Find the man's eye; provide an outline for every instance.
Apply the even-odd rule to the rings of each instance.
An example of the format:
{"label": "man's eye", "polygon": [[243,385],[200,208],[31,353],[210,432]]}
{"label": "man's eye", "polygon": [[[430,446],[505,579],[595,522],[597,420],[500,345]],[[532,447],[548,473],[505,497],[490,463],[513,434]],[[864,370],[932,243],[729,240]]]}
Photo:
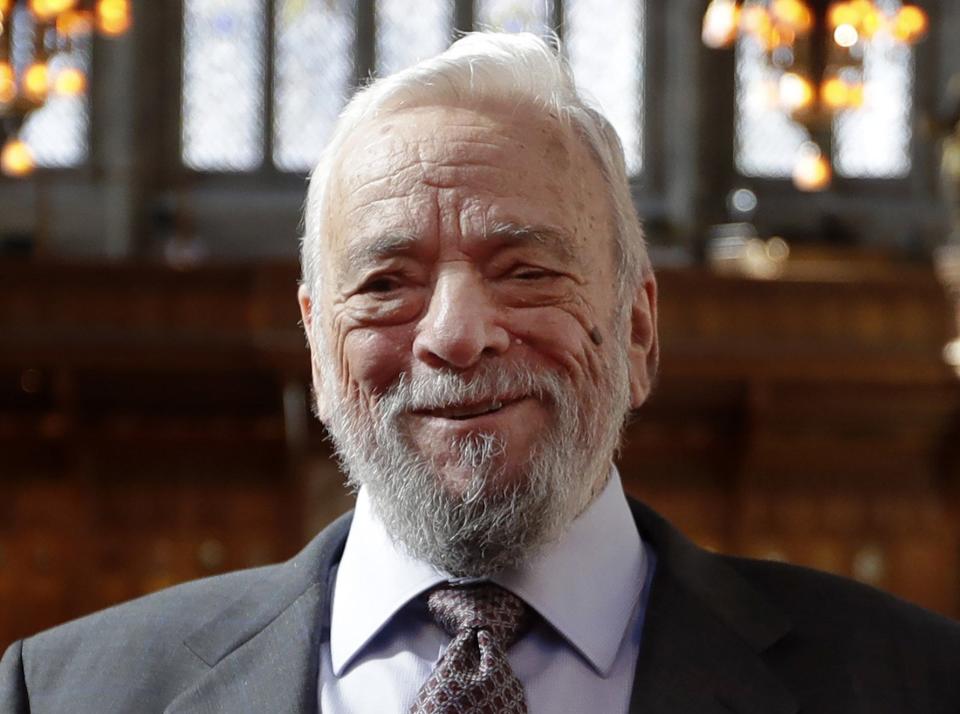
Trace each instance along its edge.
{"label": "man's eye", "polygon": [[524,281],[531,281],[543,279],[552,276],[551,272],[543,269],[526,267],[515,270],[511,274],[512,278]]}
{"label": "man's eye", "polygon": [[399,287],[399,281],[393,277],[385,276],[379,276],[366,283],[361,287],[359,292],[364,293],[387,293],[392,291]]}

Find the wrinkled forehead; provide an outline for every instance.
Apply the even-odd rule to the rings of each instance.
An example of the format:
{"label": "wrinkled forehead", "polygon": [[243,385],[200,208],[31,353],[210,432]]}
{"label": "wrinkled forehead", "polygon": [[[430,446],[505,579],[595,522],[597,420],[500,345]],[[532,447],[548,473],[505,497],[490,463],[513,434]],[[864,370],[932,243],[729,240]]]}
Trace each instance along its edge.
{"label": "wrinkled forehead", "polygon": [[530,103],[520,103],[509,101],[490,101],[465,104],[431,103],[386,110],[356,127],[343,146],[357,146],[357,137],[371,131],[375,134],[389,135],[392,130],[405,127],[413,129],[406,136],[422,133],[426,139],[436,130],[443,131],[445,127],[458,128],[465,131],[473,130],[478,135],[493,134],[508,140],[513,137],[528,142],[542,140],[553,143],[555,148],[572,138],[572,131],[553,113]]}
{"label": "wrinkled forehead", "polygon": [[555,119],[526,107],[507,108],[496,106],[473,108],[440,105],[418,107],[391,112],[360,127],[349,137],[335,163],[333,182],[350,191],[372,179],[407,168],[406,163],[417,161],[420,168],[437,167],[439,181],[443,180],[443,167],[488,165],[526,167],[530,170],[542,169],[549,174],[564,173],[576,157],[579,141]]}
{"label": "wrinkled forehead", "polygon": [[557,212],[569,211],[589,200],[588,194],[604,191],[599,169],[584,141],[568,126],[541,109],[525,106],[492,105],[473,107],[438,105],[403,109],[385,114],[357,128],[344,143],[332,166],[325,210],[330,229],[326,237],[335,244],[345,217],[352,231],[367,213],[374,221],[382,212],[375,209],[391,195],[404,195],[416,187],[455,188],[469,186],[471,190],[495,197],[507,194],[521,201],[536,195],[541,202],[545,196],[555,203]]}

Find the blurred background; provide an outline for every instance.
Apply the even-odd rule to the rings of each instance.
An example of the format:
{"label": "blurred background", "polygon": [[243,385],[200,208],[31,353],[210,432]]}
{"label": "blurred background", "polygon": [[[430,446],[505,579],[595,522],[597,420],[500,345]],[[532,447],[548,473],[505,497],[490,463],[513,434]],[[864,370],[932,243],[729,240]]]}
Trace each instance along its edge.
{"label": "blurred background", "polygon": [[960,346],[956,339],[960,276],[960,3],[955,0],[844,2],[670,0],[0,0],[0,645],[87,612],[185,580],[287,558],[351,502],[319,425],[311,416],[308,363],[295,300],[304,182],[346,98],[371,75],[384,75],[444,48],[458,32],[481,27],[559,35],[578,83],[611,118],[622,138],[636,204],[645,224],[661,287],[662,370],[656,392],[630,425],[620,461],[627,490],[658,508],[697,541],[716,550],[795,562],[855,577],[951,616],[960,616]]}

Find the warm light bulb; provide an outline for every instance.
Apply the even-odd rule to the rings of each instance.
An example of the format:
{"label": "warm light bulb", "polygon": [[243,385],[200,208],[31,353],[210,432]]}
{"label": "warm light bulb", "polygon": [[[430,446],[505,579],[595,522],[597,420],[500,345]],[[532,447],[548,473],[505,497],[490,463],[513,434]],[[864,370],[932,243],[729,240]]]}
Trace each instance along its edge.
{"label": "warm light bulb", "polygon": [[11,11],[13,4],[13,0],[0,0],[0,15],[6,16]]}
{"label": "warm light bulb", "polygon": [[864,102],[864,88],[863,84],[859,82],[855,84],[848,84],[847,87],[848,94],[847,99],[847,108],[855,109],[861,107]]}
{"label": "warm light bulb", "polygon": [[844,81],[837,77],[831,77],[823,82],[821,89],[821,98],[823,103],[829,108],[834,110],[842,108],[846,106],[849,98],[849,91],[848,86]]}
{"label": "warm light bulb", "polygon": [[809,106],[814,98],[814,92],[812,84],[807,78],[792,72],[787,72],[780,77],[779,90],[780,102],[784,109],[790,112],[801,110]]}
{"label": "warm light bulb", "polygon": [[746,31],[751,33],[766,44],[768,40],[772,26],[770,15],[764,7],[757,5],[750,5],[742,10],[740,16],[740,25]]}
{"label": "warm light bulb", "polygon": [[0,152],[0,169],[4,174],[14,177],[20,177],[31,173],[35,166],[33,155],[28,145],[18,138],[10,138]]}
{"label": "warm light bulb", "polygon": [[4,104],[8,104],[15,99],[17,92],[15,77],[13,68],[9,62],[0,62],[0,103]]}
{"label": "warm light bulb", "polygon": [[68,67],[61,70],[56,76],[54,83],[54,91],[58,94],[66,96],[77,96],[82,94],[86,91],[87,83],[86,75],[80,69],[73,67]]}
{"label": "warm light bulb", "polygon": [[131,24],[131,13],[129,0],[99,0],[96,7],[97,25],[98,29],[104,34],[114,36],[122,34],[128,30]]}
{"label": "warm light bulb", "polygon": [[72,37],[89,32],[92,28],[92,19],[89,11],[79,10],[70,10],[57,16],[56,21],[56,27],[57,33],[63,36]]}
{"label": "warm light bulb", "polygon": [[831,110],[854,109],[863,105],[863,85],[859,82],[851,83],[839,77],[833,76],[824,81],[821,87],[821,100],[824,105]]}
{"label": "warm light bulb", "polygon": [[34,15],[40,18],[45,18],[47,10],[47,4],[46,0],[30,0],[28,4],[29,9]]}
{"label": "warm light bulb", "polygon": [[834,31],[834,40],[839,47],[850,48],[856,45],[859,40],[859,35],[856,28],[852,25],[848,24],[840,24]]}
{"label": "warm light bulb", "polygon": [[772,14],[779,22],[784,24],[793,30],[803,32],[809,29],[812,24],[812,13],[806,4],[800,0],[774,0],[772,7]]}
{"label": "warm light bulb", "polygon": [[792,47],[795,43],[797,34],[792,28],[784,26],[780,26],[775,31],[777,38],[776,46]]}
{"label": "warm light bulb", "polygon": [[830,165],[826,158],[816,151],[804,152],[796,163],[793,172],[793,183],[800,191],[820,191],[826,189],[830,184],[832,173]]}
{"label": "warm light bulb", "polygon": [[870,0],[849,0],[849,7],[856,17],[856,22],[858,25],[862,23],[866,16],[875,10],[874,3]]}
{"label": "warm light bulb", "polygon": [[829,7],[828,14],[828,23],[832,29],[845,24],[855,25],[857,21],[857,14],[849,2],[836,2]]}
{"label": "warm light bulb", "polygon": [[860,32],[865,38],[870,39],[884,26],[884,17],[877,9],[872,9],[862,17],[860,24]]}
{"label": "warm light bulb", "polygon": [[960,375],[960,337],[947,343],[943,349],[943,357],[945,362],[956,370],[957,374]]}
{"label": "warm light bulb", "polygon": [[785,42],[779,29],[775,27],[771,29],[768,39],[768,46],[771,48],[777,48],[783,46]]}
{"label": "warm light bulb", "polygon": [[31,100],[35,102],[41,102],[45,99],[48,89],[48,65],[44,62],[35,62],[28,67],[23,76],[23,86],[26,96]]}
{"label": "warm light bulb", "polygon": [[716,49],[730,46],[736,38],[738,18],[739,11],[734,0],[711,0],[703,19],[702,36],[702,41],[709,47]]}
{"label": "warm light bulb", "polygon": [[790,251],[790,247],[787,241],[783,238],[779,236],[775,236],[766,241],[765,250],[767,257],[776,262],[780,263],[786,261],[789,257]]}
{"label": "warm light bulb", "polygon": [[894,36],[903,41],[912,42],[917,40],[924,35],[927,29],[928,21],[927,17],[923,10],[914,5],[904,5],[897,13],[893,25],[893,32]]}
{"label": "warm light bulb", "polygon": [[38,19],[45,21],[51,20],[60,13],[64,12],[71,9],[77,4],[77,0],[30,0],[29,4],[29,8]]}

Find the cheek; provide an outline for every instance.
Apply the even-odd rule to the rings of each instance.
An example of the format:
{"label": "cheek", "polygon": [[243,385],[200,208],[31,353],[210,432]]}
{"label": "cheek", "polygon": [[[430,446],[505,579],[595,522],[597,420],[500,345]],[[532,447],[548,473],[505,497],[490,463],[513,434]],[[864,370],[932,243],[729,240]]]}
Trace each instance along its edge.
{"label": "cheek", "polygon": [[345,336],[343,344],[344,354],[344,364],[347,371],[346,378],[349,385],[358,387],[362,393],[369,395],[382,392],[394,384],[401,373],[406,371],[411,351],[411,330],[405,326],[386,328],[358,328],[351,331]]}
{"label": "cheek", "polygon": [[576,382],[598,376],[599,362],[599,350],[590,338],[588,322],[566,311],[554,309],[538,310],[516,310],[511,320],[511,333],[515,340],[514,348],[529,352],[533,360],[551,363],[567,374]]}

